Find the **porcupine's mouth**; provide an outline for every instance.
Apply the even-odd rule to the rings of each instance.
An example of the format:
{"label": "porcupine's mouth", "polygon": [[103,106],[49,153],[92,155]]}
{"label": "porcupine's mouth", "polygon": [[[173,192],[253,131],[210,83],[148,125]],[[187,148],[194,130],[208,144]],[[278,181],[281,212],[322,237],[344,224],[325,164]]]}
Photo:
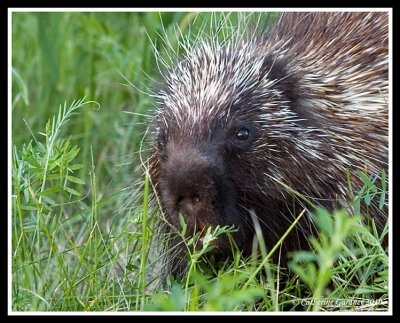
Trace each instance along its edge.
{"label": "porcupine's mouth", "polygon": [[[207,234],[207,231],[213,228],[211,225],[210,225],[201,224],[197,225],[186,234],[187,238],[189,238],[189,240],[194,237],[193,245],[195,250],[201,250],[204,246],[204,241]],[[216,242],[215,241],[215,240],[212,241],[208,243]]]}
{"label": "porcupine's mouth", "polygon": [[[188,236],[191,237],[195,237],[193,242],[193,246],[194,250],[199,251],[205,248],[212,248],[207,251],[207,255],[214,255],[218,254],[223,255],[231,250],[231,246],[229,240],[228,235],[224,233],[220,234],[216,234],[215,230],[217,226],[215,225],[202,225],[196,230]],[[218,225],[221,227],[222,225]]]}

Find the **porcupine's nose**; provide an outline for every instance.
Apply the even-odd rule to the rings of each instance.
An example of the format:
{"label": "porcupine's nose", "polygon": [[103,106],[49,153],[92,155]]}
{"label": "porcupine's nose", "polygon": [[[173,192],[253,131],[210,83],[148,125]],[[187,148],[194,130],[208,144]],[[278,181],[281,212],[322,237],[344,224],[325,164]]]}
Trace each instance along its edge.
{"label": "porcupine's nose", "polygon": [[215,207],[219,193],[217,168],[212,158],[206,154],[196,149],[184,149],[171,153],[166,166],[167,174],[164,183],[167,187],[176,212],[183,214],[187,223],[191,224],[194,230],[201,230],[208,225],[210,216],[216,212]]}

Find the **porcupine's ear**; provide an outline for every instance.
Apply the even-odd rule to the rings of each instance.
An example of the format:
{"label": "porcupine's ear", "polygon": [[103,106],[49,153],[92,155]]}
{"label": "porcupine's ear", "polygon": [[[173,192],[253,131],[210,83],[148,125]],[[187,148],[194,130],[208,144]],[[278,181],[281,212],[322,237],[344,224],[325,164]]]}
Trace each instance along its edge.
{"label": "porcupine's ear", "polygon": [[270,54],[265,55],[263,64],[260,72],[260,76],[269,80],[274,80],[273,87],[281,92],[285,103],[282,107],[289,107],[297,116],[297,122],[303,126],[315,125],[317,123],[322,121],[317,119],[316,118],[316,106],[312,104],[308,93],[301,86],[304,75],[300,72],[291,70],[290,66],[291,66],[289,59],[283,58],[277,58]]}
{"label": "porcupine's ear", "polygon": [[289,107],[294,110],[297,108],[297,104],[300,98],[300,84],[299,82],[300,78],[297,74],[290,71],[288,67],[289,63],[287,59],[282,58],[278,58],[271,54],[264,55],[264,60],[260,72],[260,76],[274,82],[272,86],[277,89],[283,94],[284,100],[288,102]]}

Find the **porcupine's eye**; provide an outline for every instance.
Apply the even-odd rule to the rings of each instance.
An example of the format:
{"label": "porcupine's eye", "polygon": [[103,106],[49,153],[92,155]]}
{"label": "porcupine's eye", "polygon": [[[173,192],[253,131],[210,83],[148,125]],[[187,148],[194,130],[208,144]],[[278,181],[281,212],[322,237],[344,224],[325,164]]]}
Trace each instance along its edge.
{"label": "porcupine's eye", "polygon": [[237,140],[241,141],[245,141],[249,139],[250,133],[249,129],[245,127],[242,127],[238,129],[235,136]]}

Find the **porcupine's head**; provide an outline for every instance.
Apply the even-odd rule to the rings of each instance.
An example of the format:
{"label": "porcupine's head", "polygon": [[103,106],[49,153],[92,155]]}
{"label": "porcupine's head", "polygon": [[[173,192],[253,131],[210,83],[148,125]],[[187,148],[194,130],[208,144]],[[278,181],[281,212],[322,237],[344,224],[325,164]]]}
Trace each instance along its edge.
{"label": "porcupine's head", "polygon": [[[286,175],[298,171],[298,166],[287,166],[291,163],[298,164],[307,149],[311,153],[318,147],[314,142],[303,142],[304,126],[292,108],[299,96],[296,75],[289,72],[286,60],[264,52],[263,46],[255,40],[236,44],[228,43],[223,46],[213,43],[204,43],[185,57],[166,77],[164,90],[159,93],[159,106],[154,118],[154,153],[151,165],[152,181],[159,196],[165,217],[172,226],[180,229],[179,214],[183,215],[187,228],[187,234],[204,231],[209,227],[232,225],[239,230],[234,235],[235,242],[241,250],[250,250],[253,239],[253,225],[249,212],[268,214],[268,210],[285,198],[281,187],[268,176],[278,180],[283,180],[290,176],[295,178],[299,175]],[[224,260],[232,251],[228,239],[221,237],[215,243],[214,255]],[[276,242],[278,232],[274,229],[278,223],[267,223],[276,219],[259,218],[263,227],[271,229],[272,241]]]}

